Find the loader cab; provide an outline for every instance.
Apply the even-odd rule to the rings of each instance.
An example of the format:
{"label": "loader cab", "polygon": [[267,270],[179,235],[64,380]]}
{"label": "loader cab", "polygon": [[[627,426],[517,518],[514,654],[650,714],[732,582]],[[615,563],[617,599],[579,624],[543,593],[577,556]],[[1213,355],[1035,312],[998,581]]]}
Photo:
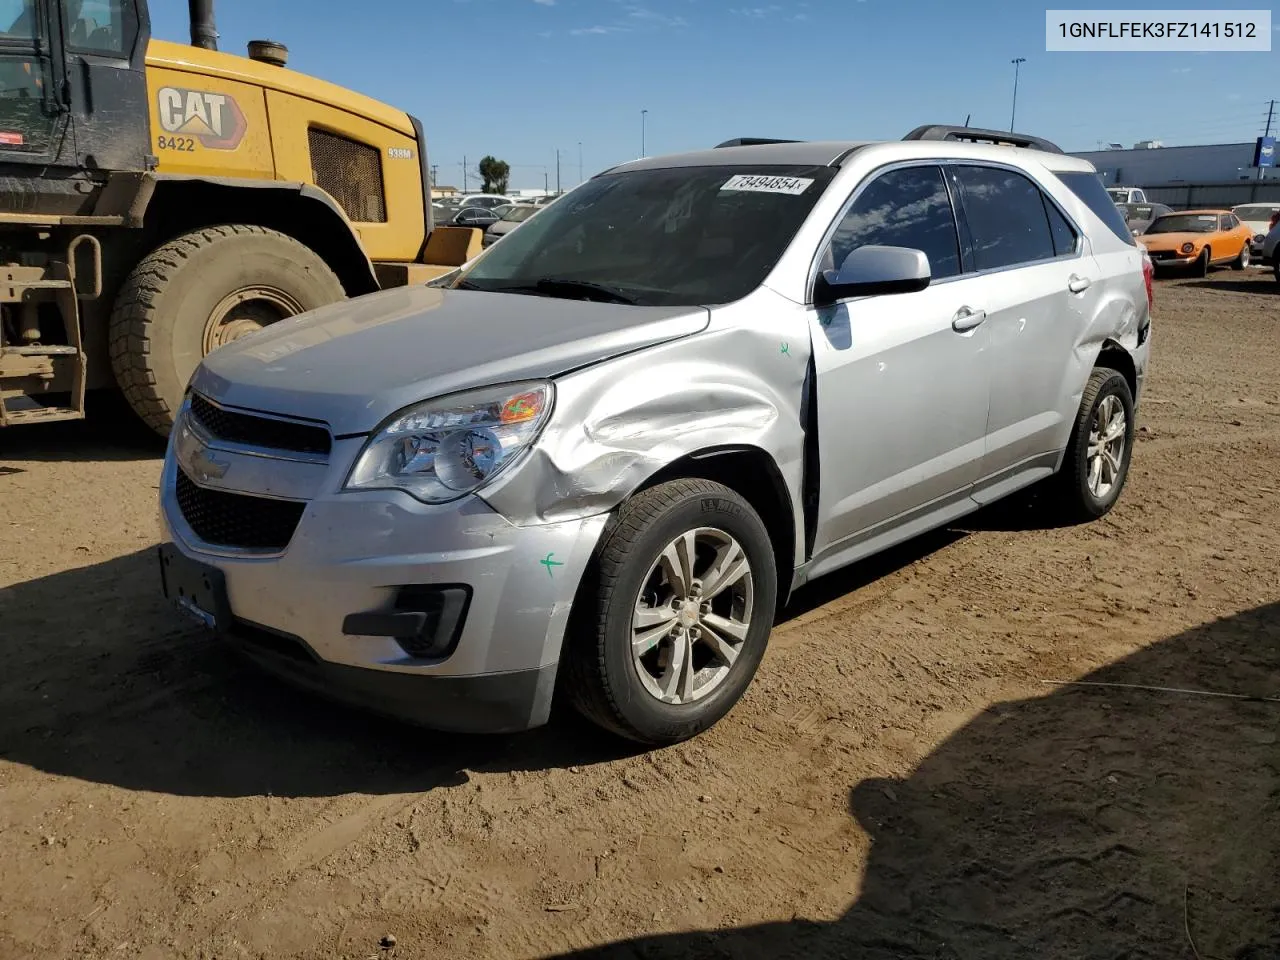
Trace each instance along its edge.
{"label": "loader cab", "polygon": [[[151,30],[145,0],[0,0],[0,175],[28,182],[21,191],[8,191],[4,212],[70,216],[86,208],[98,173],[146,170],[152,164],[146,105],[145,54]],[[14,208],[20,196],[31,209]]]}

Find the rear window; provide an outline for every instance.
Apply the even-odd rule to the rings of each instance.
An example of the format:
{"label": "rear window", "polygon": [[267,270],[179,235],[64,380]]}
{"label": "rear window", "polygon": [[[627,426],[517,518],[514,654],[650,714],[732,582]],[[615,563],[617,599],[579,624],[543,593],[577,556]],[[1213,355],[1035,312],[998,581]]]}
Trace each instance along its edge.
{"label": "rear window", "polygon": [[1055,174],[1077,197],[1089,207],[1119,239],[1130,245],[1137,245],[1123,216],[1097,174],[1093,172],[1056,172]]}

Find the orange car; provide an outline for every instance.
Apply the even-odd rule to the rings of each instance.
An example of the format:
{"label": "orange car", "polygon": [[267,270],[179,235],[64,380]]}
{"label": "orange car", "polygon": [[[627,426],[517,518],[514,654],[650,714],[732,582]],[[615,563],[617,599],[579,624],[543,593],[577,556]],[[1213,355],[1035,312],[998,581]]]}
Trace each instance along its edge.
{"label": "orange car", "polygon": [[1211,266],[1230,265],[1233,269],[1242,270],[1249,266],[1252,231],[1228,210],[1191,210],[1174,212],[1158,217],[1137,240],[1146,247],[1155,268],[1190,267],[1196,275],[1205,276]]}

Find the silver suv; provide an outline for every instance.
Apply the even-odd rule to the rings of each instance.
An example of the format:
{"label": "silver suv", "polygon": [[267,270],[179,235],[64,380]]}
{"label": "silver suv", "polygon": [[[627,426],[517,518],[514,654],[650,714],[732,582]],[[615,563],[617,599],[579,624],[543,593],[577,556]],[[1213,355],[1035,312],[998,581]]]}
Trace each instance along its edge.
{"label": "silver suv", "polygon": [[736,141],[718,148],[627,163],[590,179],[438,285],[388,290],[289,319],[210,354],[196,370],[170,440],[163,473],[161,567],[166,594],[265,666],[312,688],[442,729],[510,732],[546,722],[554,694],[616,733],[652,744],[680,741],[712,726],[743,694],[761,660],[777,609],[798,586],[1038,482],[1061,515],[1083,521],[1110,511],[1125,484],[1149,348],[1150,280],[1142,254],[1091,165],[1035,138],[928,126],[895,143]]}

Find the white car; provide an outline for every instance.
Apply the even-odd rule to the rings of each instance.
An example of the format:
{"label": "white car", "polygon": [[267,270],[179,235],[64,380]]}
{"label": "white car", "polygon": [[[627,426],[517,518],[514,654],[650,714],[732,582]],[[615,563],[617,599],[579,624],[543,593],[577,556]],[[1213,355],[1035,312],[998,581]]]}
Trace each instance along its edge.
{"label": "white car", "polygon": [[1231,212],[1252,231],[1251,254],[1256,258],[1262,257],[1264,244],[1268,234],[1280,221],[1280,203],[1270,203],[1265,202],[1239,205],[1231,208]]}
{"label": "white car", "polygon": [[500,206],[516,204],[516,199],[503,195],[479,193],[464,196],[461,201],[461,208],[478,207],[491,209]]}

